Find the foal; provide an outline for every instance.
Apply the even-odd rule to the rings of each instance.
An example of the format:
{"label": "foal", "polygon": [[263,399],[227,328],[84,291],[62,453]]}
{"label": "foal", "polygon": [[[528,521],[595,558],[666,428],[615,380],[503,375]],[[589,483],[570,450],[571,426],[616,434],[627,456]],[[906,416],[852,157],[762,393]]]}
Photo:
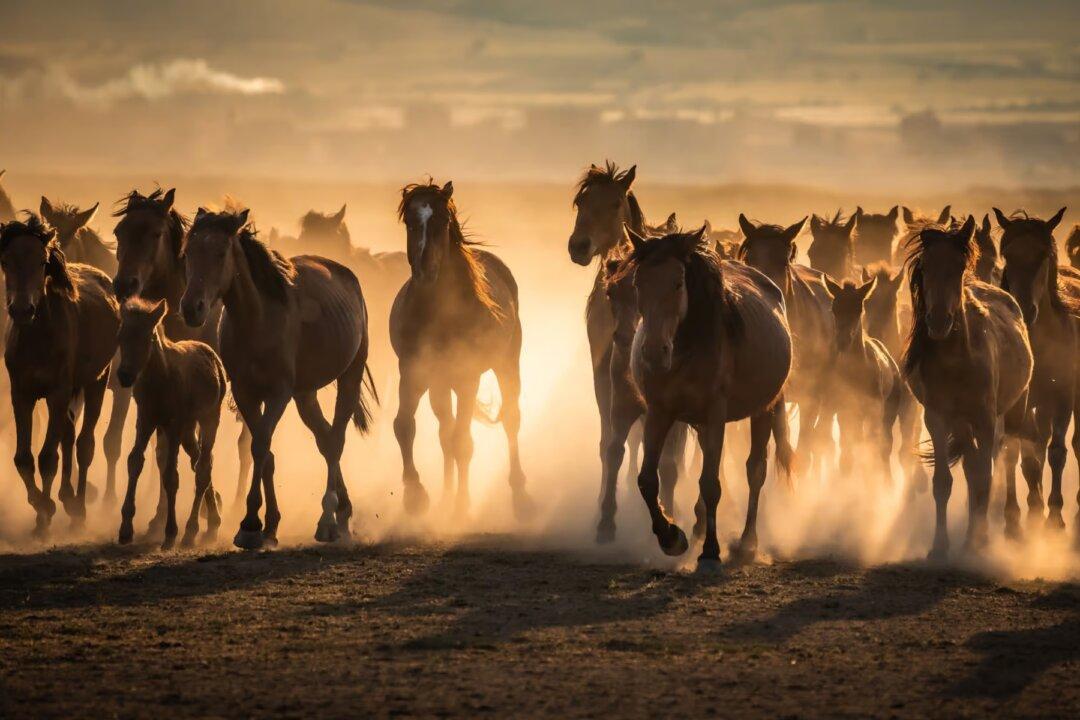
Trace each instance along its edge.
{"label": "foal", "polygon": [[985,543],[993,454],[998,443],[997,430],[999,419],[1006,419],[1006,432],[1017,433],[1026,413],[1026,397],[1033,366],[1032,352],[1020,308],[1007,292],[976,280],[972,274],[978,251],[973,239],[975,223],[971,217],[957,229],[926,227],[909,241],[909,283],[915,319],[903,360],[903,374],[916,397],[925,407],[925,420],[933,446],[933,490],[936,507],[936,530],[930,558],[943,558],[948,552],[947,506],[952,487],[951,465],[962,457],[969,497],[969,517],[966,546],[975,548]]}
{"label": "foal", "polygon": [[175,505],[178,486],[178,454],[181,445],[192,461],[196,476],[194,499],[181,544],[186,547],[192,546],[199,529],[199,510],[201,501],[206,498],[208,525],[205,539],[213,539],[220,524],[219,510],[211,483],[212,455],[226,388],[226,378],[222,363],[211,347],[199,341],[170,341],[161,326],[169,310],[165,299],[153,303],[137,298],[128,299],[121,309],[119,382],[125,387],[132,387],[137,409],[136,437],[128,461],[129,478],[122,513],[119,541],[123,545],[132,541],[136,486],[143,467],[146,448],[153,434],[157,434],[157,457],[160,476],[167,495],[167,512],[162,549],[172,548],[177,532]]}
{"label": "foal", "polygon": [[892,478],[890,465],[893,441],[893,428],[905,395],[898,367],[882,342],[869,336],[864,327],[865,305],[868,298],[875,290],[876,277],[858,286],[849,280],[840,285],[826,277],[826,282],[833,298],[832,307],[836,330],[836,362],[830,375],[830,393],[836,406],[840,432],[840,471],[846,475],[852,470],[854,452],[868,435],[879,451],[880,469],[886,480]]}
{"label": "foal", "polygon": [[[36,534],[44,535],[56,510],[50,490],[57,471],[57,447],[62,449],[63,461],[59,497],[76,523],[85,518],[86,480],[95,447],[94,433],[109,375],[109,365],[117,348],[118,308],[108,277],[93,267],[74,263],[69,265],[54,240],[56,232],[31,213],[25,221],[13,221],[0,226],[0,264],[5,282],[7,311],[12,320],[5,349],[17,435],[14,463],[26,487],[29,503],[37,512]],[[43,398],[48,407],[48,424],[38,462],[43,487],[37,489],[31,443],[34,405]],[[79,466],[78,487],[71,490],[71,457],[74,444]],[[74,406],[81,399],[83,404],[82,425],[76,440]]]}

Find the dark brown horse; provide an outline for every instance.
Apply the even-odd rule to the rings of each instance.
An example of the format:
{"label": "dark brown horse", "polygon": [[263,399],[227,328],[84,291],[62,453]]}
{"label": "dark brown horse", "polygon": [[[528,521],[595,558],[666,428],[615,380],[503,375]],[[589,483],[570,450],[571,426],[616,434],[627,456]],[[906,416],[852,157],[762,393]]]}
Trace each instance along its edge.
{"label": "dark brown horse", "polygon": [[829,378],[829,391],[834,400],[840,432],[840,472],[846,476],[852,471],[858,451],[869,442],[878,455],[880,472],[886,480],[891,480],[891,458],[893,443],[893,428],[899,417],[902,403],[909,399],[896,363],[883,343],[868,334],[864,322],[866,302],[875,290],[877,278],[873,277],[859,286],[849,279],[841,285],[827,277],[826,282],[833,298],[832,307],[836,328],[836,360]]}
{"label": "dark brown horse", "polygon": [[695,530],[705,537],[700,561],[719,562],[716,511],[720,496],[719,468],[727,423],[750,417],[752,450],[746,464],[750,496],[739,552],[743,558],[753,557],[757,546],[756,520],[760,491],[766,475],[768,437],[786,419],[782,391],[791,368],[792,346],[784,315],[784,299],[778,288],[760,273],[740,263],[722,262],[704,240],[704,228],[696,233],[671,234],[651,241],[631,234],[634,250],[622,272],[631,273],[641,319],[633,341],[632,372],[646,404],[643,463],[638,484],[652,520],[652,529],[663,552],[677,556],[688,549],[687,537],[668,515],[659,498],[658,462],[668,433],[676,420],[692,424],[698,431],[703,451],[703,464],[699,484],[701,499]]}
{"label": "dark brown horse", "polygon": [[[495,372],[503,402],[499,415],[508,439],[510,462],[509,480],[515,513],[523,518],[531,509],[518,449],[520,377],[521,329],[517,283],[508,267],[499,259],[467,239],[458,220],[451,181],[441,187],[432,182],[404,186],[397,216],[406,227],[406,244],[412,274],[397,294],[390,316],[390,337],[400,365],[399,405],[393,428],[402,453],[405,509],[413,514],[425,511],[429,501],[413,459],[416,408],[425,391],[439,423],[439,435],[444,457],[444,500],[453,492],[455,463],[457,471],[456,513],[464,513],[468,506],[468,475],[473,449],[471,430],[480,376],[489,369]],[[457,398],[455,415],[451,394]]]}
{"label": "dark brown horse", "polygon": [[810,226],[812,241],[807,252],[811,267],[839,280],[854,277],[855,265],[855,248],[853,240],[853,232],[857,218],[854,214],[845,221],[842,215],[842,210],[838,210],[832,218],[822,218],[815,214],[811,217]]}
{"label": "dark brown horse", "polygon": [[[326,543],[348,535],[352,509],[339,464],[350,418],[362,433],[369,428],[370,416],[363,391],[368,345],[367,314],[361,288],[354,274],[341,264],[315,256],[299,256],[289,260],[270,250],[248,225],[248,211],[212,212],[200,208],[185,239],[184,252],[188,282],[181,304],[184,320],[194,328],[203,325],[217,300],[224,302],[219,329],[220,355],[227,372],[236,405],[252,434],[253,476],[247,499],[247,512],[233,543],[246,550],[276,544],[280,516],[273,483],[275,464],[271,444],[276,425],[292,399],[303,422],[310,429],[327,464],[327,480],[315,540]],[[327,422],[318,403],[317,390],[336,381],[337,392],[332,423]],[[267,502],[265,530],[259,516],[264,488]]]}
{"label": "dark brown horse", "polygon": [[1028,398],[1029,417],[1034,426],[1022,442],[1009,438],[1003,453],[1008,491],[1006,514],[1007,531],[1013,536],[1019,536],[1019,509],[1015,493],[1015,467],[1018,453],[1022,456],[1021,468],[1028,487],[1028,525],[1043,524],[1044,506],[1042,488],[1043,467],[1049,451],[1051,482],[1047,528],[1063,528],[1061,482],[1067,455],[1066,436],[1071,419],[1077,386],[1078,324],[1080,320],[1080,278],[1071,275],[1068,266],[1059,266],[1057,245],[1053,235],[1065,212],[1065,207],[1047,221],[1020,212],[1008,217],[994,207],[998,224],[1002,230],[1001,251],[1005,264],[1001,287],[1011,294],[1020,306],[1029,334],[1034,363]]}
{"label": "dark brown horse", "polygon": [[156,434],[159,472],[167,495],[167,508],[162,549],[172,548],[178,530],[175,510],[178,485],[178,454],[181,446],[190,458],[196,474],[193,503],[181,544],[186,547],[192,546],[199,529],[199,509],[205,497],[208,517],[207,540],[215,538],[221,518],[212,484],[213,451],[223,401],[227,390],[225,372],[220,359],[210,346],[199,341],[185,340],[174,342],[163,332],[162,323],[169,311],[165,299],[152,303],[136,297],[128,300],[121,308],[119,382],[132,388],[138,412],[134,445],[128,457],[128,485],[123,506],[119,542],[124,545],[132,540],[137,482],[143,468],[146,448],[152,436]]}
{"label": "dark brown horse", "polygon": [[[788,323],[791,333],[794,358],[790,381],[785,392],[787,400],[798,405],[800,426],[799,441],[800,454],[810,462],[811,469],[816,472],[825,455],[820,450],[833,445],[831,433],[833,410],[828,406],[825,379],[832,370],[834,325],[831,309],[832,300],[825,282],[824,273],[794,262],[797,252],[796,239],[806,222],[806,218],[786,228],[776,225],[756,225],[740,214],[739,221],[745,239],[740,249],[740,259],[761,272],[780,288],[784,296]],[[820,433],[822,448],[816,448]]]}
{"label": "dark brown horse", "polygon": [[993,237],[988,213],[983,219],[981,225],[976,228],[975,235],[975,241],[979,250],[978,260],[974,272],[976,278],[984,282],[1000,286],[1002,271],[998,264],[999,256],[998,249]]}
{"label": "dark brown horse", "polygon": [[98,210],[99,203],[86,210],[82,210],[76,206],[68,204],[55,205],[42,195],[40,206],[41,217],[57,231],[56,239],[68,262],[73,262],[87,264],[97,268],[111,277],[116,273],[117,261],[114,249],[107,244],[96,231],[88,227]]}
{"label": "dark brown horse", "polygon": [[[580,265],[589,266],[596,257],[600,262],[586,306],[586,325],[591,357],[594,391],[601,422],[600,449],[602,472],[597,542],[604,543],[614,540],[617,480],[624,454],[609,452],[613,438],[612,407],[631,409],[639,394],[636,390],[617,398],[616,393],[628,391],[628,386],[618,379],[626,376],[627,357],[613,361],[616,320],[606,281],[609,260],[621,260],[628,252],[625,227],[642,236],[648,235],[648,224],[638,201],[631,188],[636,176],[636,165],[623,172],[610,161],[602,168],[592,164],[579,181],[573,202],[576,212],[575,225],[567,245],[571,260]],[[660,469],[662,502],[673,512],[674,491],[685,451],[687,427],[679,422],[664,449]],[[626,306],[633,309],[627,321],[637,323],[635,303]]]}
{"label": "dark brown horse", "polygon": [[936,507],[936,530],[930,558],[943,558],[948,551],[947,507],[952,487],[951,465],[962,459],[968,486],[969,519],[966,546],[979,547],[985,542],[993,456],[998,443],[998,421],[1004,417],[1006,433],[1018,434],[1026,411],[1026,396],[1034,362],[1021,310],[1007,292],[974,279],[973,273],[978,251],[973,239],[975,223],[971,216],[959,229],[925,228],[909,240],[909,286],[913,302],[914,320],[903,362],[904,375],[915,396],[925,407],[925,421],[933,446],[933,491]]}
{"label": "dark brown horse", "polygon": [[864,267],[881,262],[894,264],[894,244],[898,234],[897,221],[899,214],[899,206],[894,206],[888,213],[880,214],[866,213],[860,205],[856,210],[855,245],[855,264]]}
{"label": "dark brown horse", "polygon": [[[16,214],[14,206],[10,196],[1,184],[0,187],[0,223],[4,223],[12,221],[16,219]],[[0,180],[2,180],[7,171],[0,168]]]}
{"label": "dark brown horse", "polygon": [[1080,224],[1075,224],[1066,241],[1065,247],[1067,256],[1071,265],[1075,269],[1080,270]]}
{"label": "dark brown horse", "polygon": [[[94,433],[109,375],[109,364],[117,349],[118,307],[108,278],[96,268],[67,262],[55,241],[55,231],[31,213],[25,221],[13,221],[0,226],[0,259],[6,287],[6,307],[12,321],[5,350],[17,433],[15,465],[25,485],[30,504],[37,512],[36,534],[45,534],[56,509],[50,492],[57,470],[57,450],[60,446],[63,458],[59,496],[68,514],[79,524],[85,517],[87,472],[94,456]],[[46,401],[49,419],[38,461],[42,488],[36,486],[34,460],[31,450],[32,415],[37,400]],[[71,488],[72,452],[73,445],[80,470],[76,490]],[[74,405],[81,400],[83,406],[82,425],[76,439]]]}

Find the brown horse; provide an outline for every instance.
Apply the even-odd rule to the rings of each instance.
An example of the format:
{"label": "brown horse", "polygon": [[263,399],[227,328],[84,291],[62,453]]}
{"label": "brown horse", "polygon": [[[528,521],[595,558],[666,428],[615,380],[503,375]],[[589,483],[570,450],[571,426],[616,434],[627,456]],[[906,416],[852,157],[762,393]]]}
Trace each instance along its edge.
{"label": "brown horse", "polygon": [[925,407],[925,420],[933,447],[933,491],[936,507],[936,530],[930,558],[943,558],[948,552],[947,506],[952,487],[951,465],[962,458],[968,489],[969,519],[966,546],[976,548],[985,542],[993,455],[998,443],[998,421],[1004,416],[1006,433],[1018,433],[1026,411],[1026,396],[1034,362],[1020,307],[1007,292],[976,280],[972,275],[978,250],[973,240],[975,221],[970,217],[959,229],[925,228],[909,240],[909,286],[913,301],[914,319],[903,362],[904,375],[915,396]]}
{"label": "brown horse", "polygon": [[1071,265],[1075,269],[1080,270],[1080,224],[1075,224],[1065,243],[1066,253]]}
{"label": "brown horse", "polygon": [[866,213],[860,205],[856,208],[855,245],[855,264],[864,267],[881,262],[894,263],[894,243],[898,234],[897,221],[899,214],[899,206],[894,206],[888,213],[880,214]]}
{"label": "brown horse", "polygon": [[726,423],[751,418],[751,452],[746,465],[750,496],[739,552],[745,559],[755,555],[757,543],[756,520],[760,491],[766,475],[768,437],[786,419],[782,391],[791,368],[792,346],[784,315],[784,299],[778,288],[760,273],[740,263],[723,262],[704,241],[704,227],[696,233],[673,234],[650,241],[631,233],[634,250],[622,272],[632,274],[641,320],[633,339],[632,372],[646,404],[643,463],[638,486],[651,515],[652,529],[663,552],[677,556],[688,549],[687,537],[668,515],[659,499],[658,461],[669,430],[677,420],[697,427],[703,451],[703,464],[699,484],[701,498],[695,530],[705,537],[700,561],[719,562],[716,513],[721,492],[719,473]]}
{"label": "brown horse", "polygon": [[[0,186],[0,223],[10,222],[16,219],[16,214],[14,206],[10,196],[1,184]],[[7,171],[0,168],[0,180],[2,180]]]}
{"label": "brown horse", "polygon": [[846,476],[854,465],[856,451],[869,440],[876,448],[880,464],[878,469],[887,481],[891,478],[891,458],[893,442],[893,427],[899,418],[901,406],[908,398],[896,363],[882,342],[867,334],[864,323],[866,301],[875,292],[876,276],[858,286],[849,279],[841,285],[826,276],[826,282],[833,299],[832,308],[836,329],[836,360],[829,378],[829,391],[834,400],[840,432],[840,472]]}
{"label": "brown horse", "polygon": [[40,215],[50,225],[56,229],[57,235],[56,239],[68,262],[73,262],[87,264],[97,268],[111,277],[116,273],[117,261],[114,249],[107,244],[96,231],[88,227],[98,211],[99,203],[86,210],[82,210],[76,206],[68,204],[54,205],[43,195],[40,204]]}
{"label": "brown horse", "polygon": [[1071,419],[1077,386],[1078,322],[1080,318],[1080,277],[1071,274],[1067,265],[1059,267],[1057,244],[1052,234],[1066,212],[1064,207],[1047,222],[1020,212],[1007,217],[998,209],[993,209],[1002,232],[1001,251],[1005,264],[1001,287],[1011,294],[1022,309],[1035,362],[1028,397],[1029,419],[1034,428],[1022,442],[1009,438],[1003,452],[1008,492],[1005,515],[1007,530],[1012,536],[1019,536],[1019,509],[1015,492],[1015,467],[1018,454],[1022,456],[1021,468],[1028,487],[1028,525],[1043,523],[1042,473],[1049,447],[1051,486],[1046,527],[1063,528],[1061,482],[1067,455],[1066,436]]}
{"label": "brown horse", "polygon": [[[17,433],[15,465],[26,487],[30,504],[37,512],[36,534],[45,534],[56,509],[50,491],[57,471],[57,448],[61,448],[63,459],[59,497],[76,524],[85,519],[86,481],[95,446],[94,432],[109,376],[109,364],[117,349],[118,307],[108,278],[96,268],[67,262],[55,241],[55,231],[44,224],[38,216],[28,213],[26,221],[13,221],[0,226],[0,262],[5,280],[7,311],[12,320],[5,350]],[[36,486],[34,460],[30,447],[34,406],[40,398],[46,401],[49,420],[38,461],[42,484],[40,491]],[[73,492],[71,485],[72,449],[74,445],[79,467],[78,486]],[[80,399],[83,404],[83,423],[76,440],[74,406]]]}
{"label": "brown horse", "polygon": [[176,497],[179,481],[177,464],[179,449],[183,448],[190,458],[196,474],[194,499],[181,545],[191,547],[199,529],[199,508],[205,497],[208,517],[207,540],[213,539],[220,524],[220,515],[211,481],[214,445],[226,388],[225,370],[211,346],[198,341],[171,341],[161,326],[169,310],[165,299],[152,303],[136,297],[128,300],[121,308],[119,382],[126,387],[132,387],[137,409],[136,437],[128,459],[128,484],[122,511],[119,541],[123,545],[132,541],[136,486],[143,467],[146,448],[152,435],[156,434],[159,471],[167,494],[167,509],[162,549],[172,548],[177,532]]}
{"label": "brown horse", "polygon": [[854,276],[855,252],[853,232],[857,218],[854,214],[845,221],[842,216],[842,211],[838,210],[832,218],[822,218],[815,214],[811,217],[810,226],[812,241],[807,252],[812,267],[836,279],[852,278]]}
{"label": "brown horse", "polygon": [[800,426],[799,447],[815,472],[825,455],[816,447],[820,428],[823,447],[831,447],[832,408],[827,406],[825,379],[832,369],[834,323],[831,308],[832,301],[822,272],[794,262],[797,252],[795,240],[806,222],[806,218],[786,228],[776,225],[756,225],[740,214],[739,221],[745,239],[740,249],[740,259],[761,272],[780,288],[784,296],[788,324],[791,332],[794,358],[790,382],[785,392],[788,400],[798,405]]}
{"label": "brown horse", "polygon": [[[614,359],[616,320],[611,298],[607,291],[608,260],[621,260],[627,253],[625,227],[642,236],[648,235],[648,225],[639,203],[631,188],[636,176],[636,165],[623,172],[609,160],[603,169],[592,164],[579,181],[573,203],[576,210],[575,226],[567,244],[571,261],[587,267],[596,258],[601,259],[586,306],[586,325],[591,357],[594,391],[601,422],[600,444],[601,472],[600,513],[596,542],[605,543],[614,540],[617,480],[624,454],[611,451],[614,436],[612,414],[615,406],[630,411],[638,394],[636,390],[616,398],[616,394],[630,390],[619,378],[625,377],[628,358]],[[673,512],[674,491],[685,451],[687,427],[679,422],[664,448],[660,469],[662,502]],[[630,313],[627,321],[637,322],[636,304],[629,302]]]}
{"label": "brown horse", "polygon": [[1002,271],[998,264],[999,254],[993,237],[989,215],[985,214],[981,224],[975,230],[975,241],[979,250],[978,260],[974,272],[976,278],[983,282],[1000,286]]}
{"label": "brown horse", "polygon": [[[510,466],[509,480],[516,516],[525,517],[531,508],[519,455],[518,436],[520,425],[520,357],[522,338],[517,284],[509,268],[493,254],[481,249],[466,238],[457,216],[451,181],[441,187],[432,182],[404,186],[397,216],[406,227],[407,254],[412,273],[397,295],[390,316],[390,337],[400,365],[399,405],[393,428],[402,453],[405,509],[412,514],[423,512],[429,503],[413,459],[416,407],[426,391],[439,424],[439,435],[444,458],[444,499],[453,491],[455,463],[457,470],[456,513],[464,513],[468,506],[468,474],[473,448],[471,428],[480,376],[490,368],[498,380],[502,401],[499,417],[508,439]],[[457,399],[455,416],[451,394]]]}
{"label": "brown horse", "polygon": [[[339,465],[349,419],[364,433],[371,421],[363,390],[368,346],[367,312],[360,286],[353,273],[336,262],[316,256],[300,256],[287,260],[262,243],[248,224],[248,210],[215,213],[200,207],[184,242],[188,283],[180,304],[185,321],[194,328],[203,325],[217,300],[224,302],[219,329],[219,348],[237,407],[252,435],[253,477],[247,498],[247,512],[233,543],[247,550],[276,544],[280,516],[274,488],[274,457],[270,447],[274,431],[290,400],[294,400],[301,419],[312,432],[327,464],[327,480],[315,540],[326,543],[348,535],[352,508]],[[327,422],[317,400],[317,390],[336,381],[337,393],[332,423]],[[265,530],[259,516],[264,487],[267,501]]]}

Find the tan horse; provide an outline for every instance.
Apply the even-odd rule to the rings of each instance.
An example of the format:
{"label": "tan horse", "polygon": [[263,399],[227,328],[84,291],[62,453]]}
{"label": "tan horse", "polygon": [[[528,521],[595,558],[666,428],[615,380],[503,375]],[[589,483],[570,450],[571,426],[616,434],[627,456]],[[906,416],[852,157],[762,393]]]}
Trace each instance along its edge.
{"label": "tan horse", "polygon": [[838,210],[832,218],[812,215],[810,222],[812,240],[807,252],[811,267],[825,273],[829,276],[838,280],[853,278],[855,270],[855,248],[853,238],[853,232],[857,218],[854,214],[845,221],[842,216],[842,211]]}
{"label": "tan horse", "polygon": [[750,417],[752,450],[746,464],[750,496],[739,552],[744,559],[753,557],[757,546],[756,520],[760,491],[766,476],[766,453],[769,436],[786,419],[782,391],[791,368],[792,346],[784,315],[784,296],[764,275],[740,263],[722,262],[704,239],[704,228],[695,233],[672,234],[651,241],[631,234],[634,251],[621,272],[632,273],[641,319],[633,340],[632,371],[646,404],[643,462],[638,484],[652,520],[652,529],[664,553],[678,555],[689,549],[686,536],[668,515],[659,499],[659,460],[666,436],[677,420],[697,427],[703,452],[697,527],[705,538],[700,561],[719,562],[716,511],[720,496],[719,468],[727,423]]}
{"label": "tan horse", "polygon": [[[500,259],[467,240],[458,221],[451,181],[441,187],[431,182],[403,187],[398,217],[405,224],[411,276],[398,293],[390,317],[391,342],[400,363],[399,405],[393,426],[403,459],[404,504],[409,513],[423,512],[429,503],[413,458],[416,409],[426,391],[439,424],[439,435],[444,458],[444,498],[453,490],[455,464],[457,471],[456,513],[464,513],[468,505],[468,474],[473,448],[471,430],[480,376],[489,369],[495,372],[503,402],[499,415],[508,440],[510,460],[509,484],[517,517],[527,516],[533,506],[524,488],[525,480],[518,449],[520,377],[519,365],[522,339],[517,284],[510,270]],[[451,392],[457,397],[456,417],[452,409]]]}
{"label": "tan horse", "polygon": [[[200,207],[187,236],[184,249],[188,283],[181,302],[183,316],[190,326],[201,326],[218,299],[225,303],[220,323],[220,352],[237,406],[251,432],[254,474],[247,498],[247,512],[233,543],[246,550],[276,544],[280,515],[274,488],[274,457],[270,446],[276,426],[290,401],[294,399],[302,421],[310,429],[327,464],[327,480],[315,540],[328,543],[348,535],[352,508],[339,464],[350,418],[363,433],[369,428],[370,416],[363,391],[368,346],[367,313],[361,288],[354,274],[341,264],[318,256],[300,256],[287,260],[264,245],[248,225],[248,210],[214,213]],[[337,392],[332,423],[327,422],[318,403],[317,390],[336,381]],[[264,488],[267,502],[265,530],[259,516]]]}
{"label": "tan horse", "polygon": [[121,307],[119,382],[126,387],[132,387],[138,412],[135,441],[128,457],[129,478],[122,513],[119,542],[124,545],[132,540],[136,489],[150,437],[156,434],[159,471],[167,496],[167,508],[162,549],[171,549],[177,533],[176,496],[179,482],[178,455],[181,446],[190,458],[196,475],[193,503],[181,545],[191,547],[199,529],[199,510],[205,496],[208,516],[207,541],[216,537],[220,516],[211,480],[214,447],[222,404],[227,390],[225,372],[220,360],[210,345],[197,341],[171,341],[163,331],[162,323],[168,312],[167,301],[152,302],[132,297]]}
{"label": "tan horse", "polygon": [[[54,239],[56,232],[31,213],[25,222],[13,221],[0,226],[0,258],[5,282],[7,311],[12,320],[5,350],[17,433],[15,465],[25,485],[30,504],[37,510],[36,534],[45,535],[55,510],[50,490],[57,471],[57,448],[61,448],[63,459],[59,497],[69,515],[79,524],[85,517],[87,475],[95,450],[94,433],[109,375],[109,364],[117,349],[118,308],[108,277],[90,265],[68,264]],[[36,487],[34,459],[30,448],[34,405],[43,398],[48,408],[48,424],[38,460],[42,488]],[[72,452],[74,446],[80,471],[76,490],[71,487]],[[76,439],[74,407],[79,400],[83,403],[82,425]]]}
{"label": "tan horse", "polygon": [[969,519],[966,546],[975,549],[985,544],[993,455],[998,443],[999,420],[1004,418],[1007,434],[1019,433],[1026,411],[1026,397],[1033,366],[1032,352],[1020,308],[1007,292],[976,280],[973,275],[977,252],[973,237],[976,222],[971,217],[957,229],[926,227],[909,241],[909,285],[913,302],[914,322],[902,364],[904,375],[915,396],[925,407],[925,421],[933,446],[933,491],[936,507],[936,528],[930,558],[943,558],[948,552],[947,507],[952,488],[951,465],[962,459],[968,486]]}

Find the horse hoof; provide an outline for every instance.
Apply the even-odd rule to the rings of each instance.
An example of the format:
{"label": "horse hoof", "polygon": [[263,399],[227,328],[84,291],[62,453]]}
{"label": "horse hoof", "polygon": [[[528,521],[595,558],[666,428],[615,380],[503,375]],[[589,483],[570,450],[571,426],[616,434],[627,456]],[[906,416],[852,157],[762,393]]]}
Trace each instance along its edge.
{"label": "horse hoof", "polygon": [[423,486],[418,482],[414,484],[409,484],[405,485],[404,494],[404,505],[406,512],[410,515],[415,516],[423,514],[427,511],[430,501],[427,493]]}
{"label": "horse hoof", "polygon": [[166,536],[163,540],[160,547],[161,551],[167,551],[173,549],[175,542],[175,536]]}
{"label": "horse hoof", "polygon": [[122,527],[119,532],[118,537],[118,543],[121,545],[128,545],[132,543],[134,534],[133,529],[129,527]]}
{"label": "horse hoof", "polygon": [[261,530],[248,530],[240,529],[234,537],[234,545],[240,549],[249,550],[257,550],[262,548],[264,540]]}
{"label": "horse hoof", "polygon": [[210,545],[216,543],[218,534],[218,530],[215,526],[207,529],[200,538],[200,543],[204,545]]}
{"label": "horse hoof", "polygon": [[195,543],[195,533],[189,533],[185,532],[185,535],[181,538],[180,546],[185,549],[189,549],[194,547]]}
{"label": "horse hoof", "polygon": [[276,534],[264,532],[262,537],[263,547],[270,549],[277,547],[279,543]]}
{"label": "horse hoof", "polygon": [[942,563],[946,561],[948,557],[948,545],[935,545],[929,552],[926,559],[932,563]]}
{"label": "horse hoof", "polygon": [[673,556],[678,556],[683,554],[689,549],[689,544],[685,533],[676,525],[672,523],[666,533],[657,536],[662,550],[666,555]]}
{"label": "horse hoof", "polygon": [[1022,542],[1024,535],[1019,523],[1015,520],[1010,522],[1006,522],[1004,533],[1006,539],[1012,542]]}
{"label": "horse hoof", "polygon": [[613,522],[609,523],[601,522],[597,529],[596,539],[596,543],[602,545],[614,542],[616,535],[616,527]]}
{"label": "horse hoof", "polygon": [[42,524],[38,523],[31,532],[31,537],[36,540],[42,541],[47,539],[49,536],[49,528],[48,524]]}
{"label": "horse hoof", "polygon": [[695,572],[699,574],[716,574],[722,571],[723,567],[720,559],[715,557],[708,557],[703,554],[698,559]]}
{"label": "horse hoof", "polygon": [[534,502],[524,490],[520,490],[513,493],[513,507],[515,518],[518,522],[524,522],[534,518],[536,511],[536,507]]}
{"label": "horse hoof", "polygon": [[757,542],[741,541],[731,548],[732,552],[732,561],[740,565],[751,564],[756,560]]}
{"label": "horse hoof", "polygon": [[1065,523],[1060,512],[1051,512],[1047,517],[1045,526],[1048,531],[1056,533],[1065,530]]}
{"label": "horse hoof", "polygon": [[329,543],[336,542],[339,537],[337,525],[332,521],[319,521],[315,535],[315,541],[323,543]]}

